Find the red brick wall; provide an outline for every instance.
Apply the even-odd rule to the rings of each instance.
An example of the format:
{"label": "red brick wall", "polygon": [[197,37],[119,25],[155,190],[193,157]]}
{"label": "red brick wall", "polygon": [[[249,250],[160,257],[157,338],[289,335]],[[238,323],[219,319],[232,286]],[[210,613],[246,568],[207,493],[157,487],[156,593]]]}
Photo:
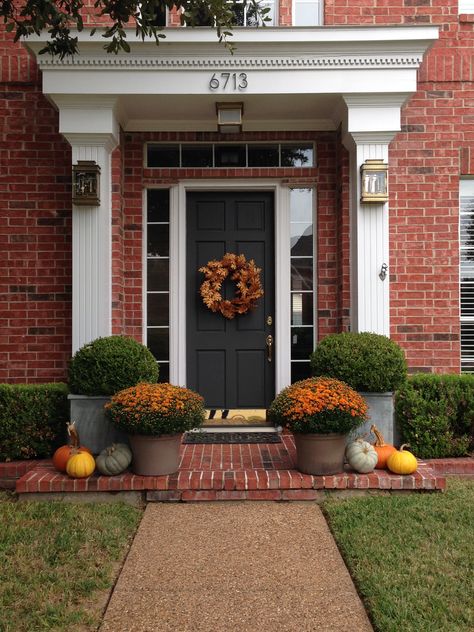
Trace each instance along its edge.
{"label": "red brick wall", "polygon": [[70,148],[57,132],[58,120],[57,114],[40,92],[40,78],[34,63],[24,49],[11,43],[11,38],[0,30],[0,53],[1,65],[0,88],[0,159],[0,382],[40,382],[63,379],[71,345],[71,237]]}
{"label": "red brick wall", "polygon": [[474,102],[474,88],[471,75],[474,58],[474,39],[472,17],[458,18],[456,0],[355,0],[325,0],[325,23],[329,25],[344,24],[431,24],[440,26],[440,39],[428,54],[419,73],[419,90],[404,107],[402,113],[402,132],[396,136],[390,147],[389,158],[390,195],[391,301],[391,336],[405,348],[412,371],[459,372],[459,290],[458,197],[461,154],[462,160],[462,173],[474,174],[471,152],[474,140],[472,109]]}

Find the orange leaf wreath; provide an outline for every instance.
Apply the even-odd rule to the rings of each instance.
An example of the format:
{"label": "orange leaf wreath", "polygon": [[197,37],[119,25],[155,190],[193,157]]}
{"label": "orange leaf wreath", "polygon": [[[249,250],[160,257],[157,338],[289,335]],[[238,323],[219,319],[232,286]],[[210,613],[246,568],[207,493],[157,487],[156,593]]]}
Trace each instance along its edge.
{"label": "orange leaf wreath", "polygon": [[[258,299],[264,294],[259,274],[262,270],[255,265],[254,259],[247,261],[244,255],[238,255],[227,252],[221,260],[212,260],[198,270],[205,275],[205,279],[200,288],[200,293],[204,303],[212,312],[220,312],[226,319],[233,319],[236,314],[244,314],[255,307]],[[221,294],[222,284],[229,275],[231,280],[236,282],[237,291],[235,297],[231,300],[224,299]]]}

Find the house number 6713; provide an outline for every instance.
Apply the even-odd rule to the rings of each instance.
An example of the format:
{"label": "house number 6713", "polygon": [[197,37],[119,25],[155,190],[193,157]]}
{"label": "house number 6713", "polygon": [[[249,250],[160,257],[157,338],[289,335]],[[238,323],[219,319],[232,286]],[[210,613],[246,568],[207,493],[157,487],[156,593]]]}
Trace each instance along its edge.
{"label": "house number 6713", "polygon": [[237,73],[223,72],[221,73],[214,73],[209,81],[209,88],[214,91],[219,89],[224,90],[230,90],[234,91],[241,90],[245,90],[248,86],[247,73]]}

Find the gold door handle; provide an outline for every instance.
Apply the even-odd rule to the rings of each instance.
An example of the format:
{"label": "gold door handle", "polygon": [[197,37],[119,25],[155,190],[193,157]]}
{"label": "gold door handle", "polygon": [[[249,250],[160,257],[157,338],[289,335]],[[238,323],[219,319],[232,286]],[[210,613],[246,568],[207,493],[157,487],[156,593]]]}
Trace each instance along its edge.
{"label": "gold door handle", "polygon": [[272,362],[273,342],[273,336],[271,335],[267,335],[266,339],[267,353],[267,358],[268,362]]}

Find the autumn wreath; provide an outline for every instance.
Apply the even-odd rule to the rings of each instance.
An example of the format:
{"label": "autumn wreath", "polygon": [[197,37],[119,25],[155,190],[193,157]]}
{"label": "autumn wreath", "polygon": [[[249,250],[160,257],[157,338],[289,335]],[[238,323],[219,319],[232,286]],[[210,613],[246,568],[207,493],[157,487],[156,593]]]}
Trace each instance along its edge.
{"label": "autumn wreath", "polygon": [[[200,288],[200,293],[204,303],[212,312],[220,312],[226,319],[233,319],[236,314],[244,314],[255,307],[257,300],[264,295],[259,275],[262,270],[255,265],[254,259],[247,261],[244,255],[238,255],[227,252],[221,260],[212,260],[198,270],[205,275],[205,279]],[[229,275],[231,280],[236,282],[237,290],[235,298],[231,300],[224,299],[221,294],[222,284]]]}

